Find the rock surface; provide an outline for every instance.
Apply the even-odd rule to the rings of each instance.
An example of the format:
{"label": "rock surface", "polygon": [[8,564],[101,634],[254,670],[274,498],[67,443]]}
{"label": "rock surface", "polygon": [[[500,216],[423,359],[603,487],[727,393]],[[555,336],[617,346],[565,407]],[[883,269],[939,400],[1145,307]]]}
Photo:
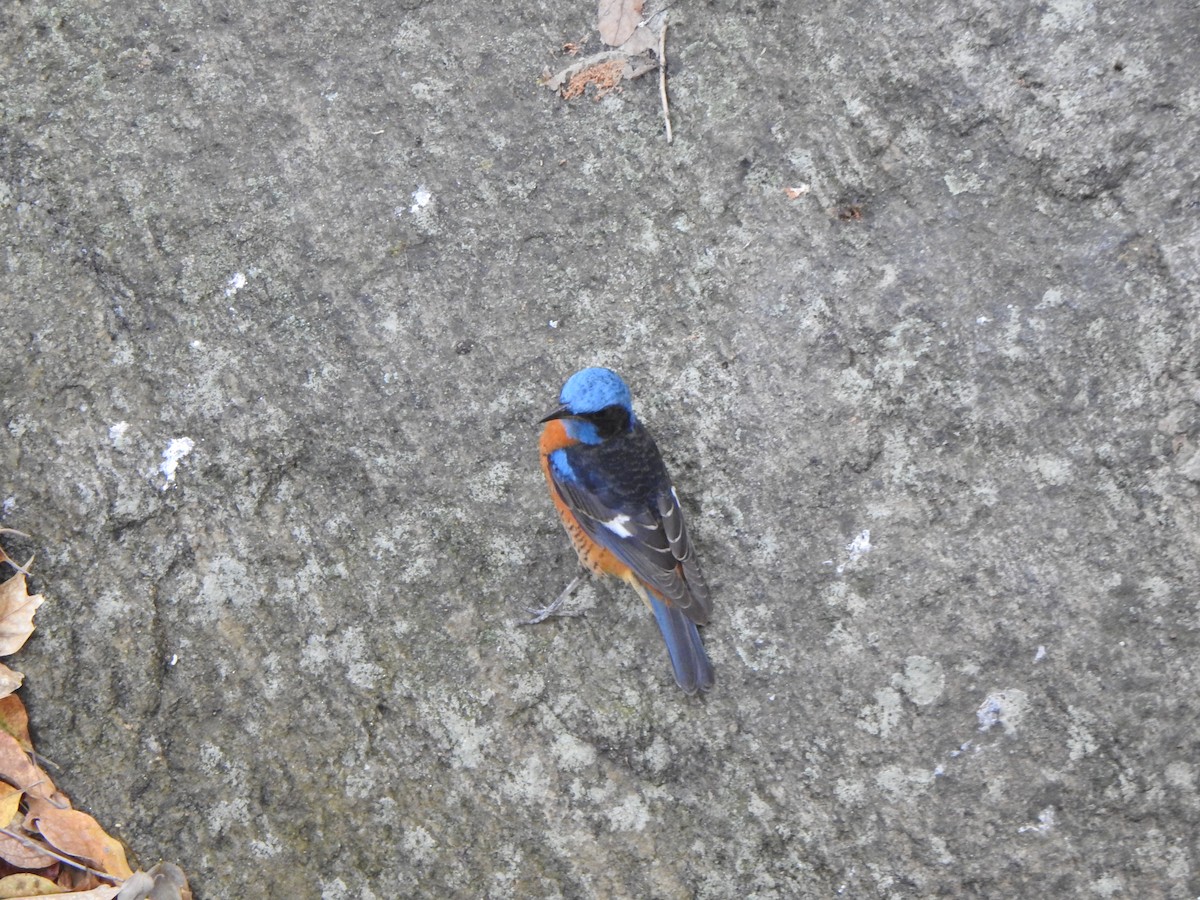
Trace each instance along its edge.
{"label": "rock surface", "polygon": [[[666,145],[653,75],[599,100],[562,101],[536,81],[594,21],[594,6],[532,3],[217,3],[105,4],[32,0],[1,7],[0,287],[0,524],[32,533],[45,604],[36,636],[18,658],[37,739],[64,789],[142,857],[181,863],[200,897],[1194,897],[1200,894],[1200,605],[1200,180],[1200,27],[1192,4],[990,3],[713,3],[673,9],[668,39],[674,144]],[[627,590],[591,584],[572,603],[587,614],[519,628],[525,608],[551,600],[576,570],[536,469],[534,426],[572,370],[596,363],[619,369],[669,459],[716,596],[706,637],[719,682],[703,701],[676,691],[654,624]]]}

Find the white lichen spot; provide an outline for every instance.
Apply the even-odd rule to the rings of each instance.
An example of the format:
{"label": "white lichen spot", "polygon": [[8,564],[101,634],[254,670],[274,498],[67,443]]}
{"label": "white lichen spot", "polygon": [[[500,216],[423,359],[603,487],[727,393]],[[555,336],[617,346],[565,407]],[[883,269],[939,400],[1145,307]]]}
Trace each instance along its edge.
{"label": "white lichen spot", "polygon": [[1125,884],[1122,878],[1118,875],[1109,874],[1101,877],[1092,883],[1091,889],[1093,893],[1101,897],[1113,897],[1125,894]]}
{"label": "white lichen spot", "polygon": [[754,672],[769,671],[778,664],[778,643],[765,636],[770,635],[770,629],[765,620],[765,611],[757,607],[741,607],[730,612],[728,622],[736,638],[737,654],[745,665]]}
{"label": "white lichen spot", "polygon": [[500,503],[506,499],[507,490],[513,476],[513,466],[506,462],[497,462],[483,472],[470,480],[469,492],[472,499],[478,502]]}
{"label": "white lichen spot", "polygon": [[649,810],[645,802],[639,796],[631,795],[616,805],[609,807],[606,813],[611,827],[614,831],[642,831],[648,823],[650,818]]}
{"label": "white lichen spot", "polygon": [[251,840],[248,844],[250,855],[259,859],[264,859],[276,857],[283,851],[283,845],[279,839],[272,835],[268,834],[261,838]]}
{"label": "white lichen spot", "polygon": [[569,734],[560,734],[555,741],[553,749],[560,768],[573,771],[589,768],[594,764],[596,757],[595,748]]}
{"label": "white lichen spot", "polygon": [[549,779],[540,756],[534,755],[526,758],[520,766],[509,764],[508,769],[509,773],[508,777],[500,780],[498,786],[501,794],[520,804],[538,804],[545,803],[554,790],[553,784]]}
{"label": "white lichen spot", "polygon": [[1179,790],[1184,791],[1190,794],[1196,792],[1196,777],[1193,765],[1183,761],[1176,761],[1167,765],[1164,773],[1167,783]]}
{"label": "white lichen spot", "polygon": [[643,752],[642,757],[649,769],[655,773],[660,773],[666,770],[672,759],[671,746],[660,736],[656,736],[650,746]]}
{"label": "white lichen spot", "polygon": [[446,730],[452,744],[451,757],[453,764],[463,769],[477,769],[484,763],[484,750],[490,741],[493,729],[486,725],[480,725],[452,711],[448,710],[443,713],[441,720],[442,727]]}
{"label": "white lichen spot", "polygon": [[162,453],[163,461],[158,468],[165,480],[160,489],[164,491],[174,482],[177,468],[181,460],[190,454],[194,448],[194,441],[187,437],[173,438]]}
{"label": "white lichen spot", "polygon": [[214,835],[221,835],[228,831],[235,831],[240,828],[250,815],[248,797],[238,797],[232,800],[218,802],[208,807],[204,822],[209,832]]}
{"label": "white lichen spot", "polygon": [[875,783],[878,788],[888,793],[900,795],[913,793],[915,789],[921,789],[927,787],[934,779],[934,775],[930,772],[920,769],[905,770],[902,766],[893,764],[885,767],[878,772],[875,778]]}
{"label": "white lichen spot", "polygon": [[765,801],[755,792],[751,792],[747,806],[749,813],[756,818],[763,821],[768,821],[774,818],[774,811],[770,805]]}
{"label": "white lichen spot", "polygon": [[438,843],[423,826],[415,826],[405,830],[401,844],[410,858],[418,862],[429,862],[436,858],[435,852]]}
{"label": "white lichen spot", "polygon": [[905,661],[904,673],[896,673],[891,680],[892,685],[902,691],[909,700],[919,706],[932,704],[940,697],[945,687],[945,678],[943,669],[940,663],[923,656],[910,656]]}
{"label": "white lichen spot", "polygon": [[1068,710],[1069,717],[1067,743],[1070,759],[1074,761],[1085,758],[1096,752],[1099,748],[1099,744],[1089,725],[1091,716],[1078,708],[1071,706]]}
{"label": "white lichen spot", "polygon": [[1038,824],[1030,824],[1021,826],[1017,829],[1019,833],[1026,833],[1031,832],[1044,833],[1052,829],[1056,823],[1056,819],[1055,812],[1053,807],[1047,807],[1040,812],[1038,816]]}
{"label": "white lichen spot", "polygon": [[518,567],[526,563],[528,555],[524,546],[497,534],[489,540],[487,547],[487,557],[490,563],[498,567],[504,566],[513,567]]}
{"label": "white lichen spot", "polygon": [[246,275],[241,272],[234,272],[227,280],[223,295],[227,298],[232,298],[246,285],[248,280]]}
{"label": "white lichen spot", "polygon": [[302,668],[313,673],[319,673],[332,668],[341,670],[352,686],[365,690],[371,690],[383,675],[383,669],[371,660],[365,632],[362,628],[352,627],[334,636],[310,635],[300,658]]}
{"label": "white lichen spot", "polygon": [[1072,466],[1069,460],[1060,457],[1042,456],[1033,462],[1034,471],[1038,474],[1050,485],[1058,486],[1068,483],[1071,479]]}
{"label": "white lichen spot", "polygon": [[961,174],[949,173],[942,177],[951,195],[958,195],[962,193],[969,192],[978,191],[982,184],[981,179],[976,175],[972,173]]}
{"label": "white lichen spot", "polygon": [[1053,288],[1049,288],[1043,294],[1042,300],[1033,308],[1040,310],[1059,306],[1064,303],[1064,298],[1062,293],[1059,289]]}
{"label": "white lichen spot", "polygon": [[761,567],[771,565],[776,561],[783,546],[778,536],[768,529],[764,528],[760,531],[751,551],[754,563]]}
{"label": "white lichen spot", "polygon": [[875,692],[876,704],[861,709],[856,723],[857,727],[871,734],[886,738],[891,731],[898,725],[901,717],[901,694],[893,688],[887,687]]}
{"label": "white lichen spot", "polygon": [[108,438],[114,447],[121,448],[125,445],[125,438],[129,425],[126,421],[121,421],[110,426],[108,433]]}
{"label": "white lichen spot", "polygon": [[1024,691],[1014,689],[990,692],[978,708],[976,713],[980,731],[987,731],[998,725],[1002,726],[1005,733],[1010,735],[1014,732],[1028,705],[1028,697]]}
{"label": "white lichen spot", "polygon": [[837,622],[825,640],[826,645],[842,653],[849,654],[858,654],[864,651],[865,646],[861,635],[845,626],[843,622]]}
{"label": "white lichen spot", "polygon": [[862,802],[865,794],[864,788],[861,782],[847,779],[838,779],[834,788],[836,797],[842,804],[849,805],[854,805]]}
{"label": "white lichen spot", "polygon": [[430,205],[433,199],[433,195],[428,189],[423,186],[419,186],[411,195],[412,203],[410,207],[410,213],[416,215],[423,209]]}
{"label": "white lichen spot", "polygon": [[838,566],[836,572],[841,575],[846,567],[854,564],[873,549],[870,540],[870,529],[865,529],[860,533],[845,547],[847,558],[846,562]]}

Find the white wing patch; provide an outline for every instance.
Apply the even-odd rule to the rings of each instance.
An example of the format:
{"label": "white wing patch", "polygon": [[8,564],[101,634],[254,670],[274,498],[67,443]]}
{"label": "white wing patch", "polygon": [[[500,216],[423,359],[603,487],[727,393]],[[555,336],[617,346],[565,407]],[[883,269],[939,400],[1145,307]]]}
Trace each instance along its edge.
{"label": "white wing patch", "polygon": [[628,538],[633,536],[633,531],[626,527],[631,520],[630,515],[622,514],[617,515],[601,524],[619,537],[624,538]]}

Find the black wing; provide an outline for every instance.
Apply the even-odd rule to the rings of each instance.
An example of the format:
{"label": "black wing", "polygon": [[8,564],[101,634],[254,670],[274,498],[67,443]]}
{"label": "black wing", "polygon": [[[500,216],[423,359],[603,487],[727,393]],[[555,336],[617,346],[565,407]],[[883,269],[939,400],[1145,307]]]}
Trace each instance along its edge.
{"label": "black wing", "polygon": [[641,581],[700,625],[706,623],[711,605],[710,596],[684,523],[682,512],[654,440],[639,422],[629,433],[597,445],[578,444],[558,452],[564,453],[566,466],[549,466],[554,485],[589,537],[616,555]]}

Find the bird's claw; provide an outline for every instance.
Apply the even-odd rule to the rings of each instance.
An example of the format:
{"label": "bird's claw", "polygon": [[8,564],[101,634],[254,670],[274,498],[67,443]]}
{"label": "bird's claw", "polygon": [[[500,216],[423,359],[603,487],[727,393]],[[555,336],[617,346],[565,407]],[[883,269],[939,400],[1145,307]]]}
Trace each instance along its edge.
{"label": "bird's claw", "polygon": [[576,576],[558,596],[549,604],[542,608],[536,608],[526,607],[526,611],[533,617],[519,624],[524,625],[532,625],[537,624],[555,615],[572,616],[583,615],[583,612],[560,613],[559,610],[570,596],[581,581],[582,576]]}

